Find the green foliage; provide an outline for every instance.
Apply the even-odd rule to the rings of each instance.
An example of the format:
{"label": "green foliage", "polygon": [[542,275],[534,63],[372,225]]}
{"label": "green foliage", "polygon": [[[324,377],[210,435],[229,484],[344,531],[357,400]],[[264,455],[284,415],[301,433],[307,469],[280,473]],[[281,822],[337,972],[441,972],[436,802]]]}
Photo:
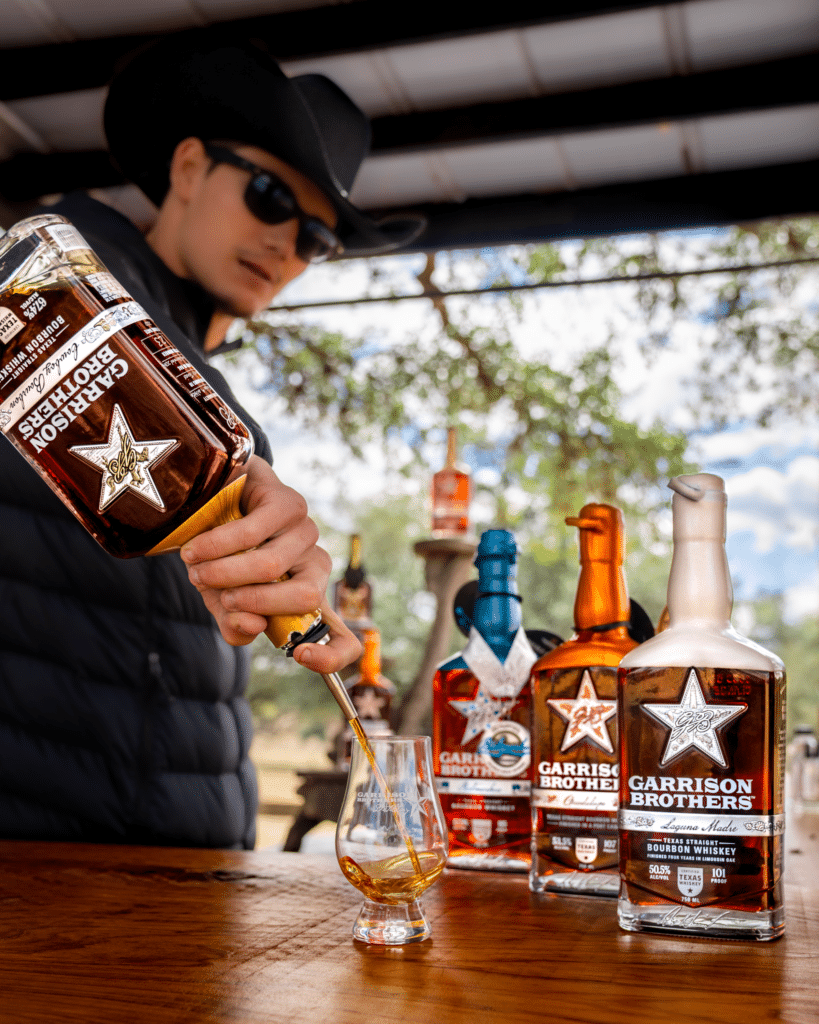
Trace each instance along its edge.
{"label": "green foliage", "polygon": [[[362,459],[368,444],[379,443],[388,454],[389,471],[426,480],[438,466],[430,464],[430,444],[453,422],[472,462],[492,471],[477,475],[476,500],[484,524],[510,527],[521,544],[520,578],[525,625],[570,635],[577,570],[575,532],[562,521],[589,501],[608,501],[625,510],[630,539],[627,572],[630,592],[657,622],[664,605],[670,550],[655,528],[657,513],[668,506],[667,478],[694,468],[685,461],[686,436],[659,423],[639,426],[624,416],[619,381],[621,351],[614,327],[605,342],[555,353],[546,349],[523,356],[518,338],[521,299],[500,294],[462,301],[432,294],[426,319],[402,332],[402,306],[395,305],[394,328],[387,339],[365,329],[352,336],[323,327],[307,314],[267,313],[245,325],[280,409],[312,431],[332,427],[351,454]],[[707,277],[661,277],[618,285],[618,300],[639,327],[642,357],[648,365],[676,347],[690,356],[696,423],[714,427],[751,414],[763,426],[781,415],[815,414],[815,382],[819,365],[819,333],[816,322],[819,264],[765,271],[735,271]],[[819,256],[819,220],[804,219],[672,236],[652,235],[568,242],[511,250],[501,256],[481,253],[438,254],[416,271],[417,286],[428,292],[486,283],[554,281],[613,275],[672,274],[679,270]],[[375,588],[376,620],[382,632],[385,673],[403,690],[409,685],[421,656],[430,616],[423,597],[422,562],[412,553],[412,541],[424,534],[426,514],[409,498],[386,498],[344,510],[364,539],[364,561]],[[338,718],[337,708],[322,683],[261,646],[256,654],[251,697],[257,714],[297,711],[306,727],[316,731]],[[785,659],[790,672],[792,719],[815,721],[819,672],[816,623],[786,626],[779,607],[759,606],[757,627]],[[380,295],[407,291],[397,280],[393,263],[369,261],[369,288]],[[346,537],[328,528],[322,531],[340,572],[346,562]]]}
{"label": "green foliage", "polygon": [[809,724],[816,729],[819,722],[819,622],[812,617],[795,624],[784,622],[782,595],[766,595],[751,603],[750,608],[755,622],[750,637],[774,652],[784,661],[788,679],[788,704],[787,713],[789,734],[799,724]]}
{"label": "green foliage", "polygon": [[[695,400],[690,405],[699,425],[722,426],[737,418],[737,399],[744,399],[743,407],[763,427],[780,417],[816,413],[815,381],[819,367],[819,329],[816,297],[819,290],[819,262],[768,269],[730,271],[712,276],[664,277],[636,281],[627,286],[625,301],[641,315],[643,328],[642,351],[647,362],[674,347],[691,353]],[[740,225],[708,233],[663,236],[655,234],[586,240],[582,245],[563,247],[563,263],[568,279],[592,276],[634,276],[640,274],[671,274],[675,271],[762,264],[774,261],[819,260],[819,219],[805,218]],[[535,248],[524,268],[531,281],[554,279],[554,246]],[[696,328],[696,348],[692,344],[691,333],[682,327]]]}

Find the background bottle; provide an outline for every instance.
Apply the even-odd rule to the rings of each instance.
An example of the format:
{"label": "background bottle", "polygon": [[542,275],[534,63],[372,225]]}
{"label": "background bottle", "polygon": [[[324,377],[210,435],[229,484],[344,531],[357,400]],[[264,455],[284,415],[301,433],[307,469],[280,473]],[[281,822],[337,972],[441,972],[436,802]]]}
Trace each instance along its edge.
{"label": "background bottle", "polygon": [[578,526],[581,570],[574,607],[575,634],[563,644],[541,657],[532,668],[532,748],[533,754],[531,891],[617,897],[619,890],[617,830],[618,763],[616,709],[617,667],[622,657],[637,645],[628,635],[630,608],[623,567],[624,549],[624,523],[621,511],[607,504],[589,504],[565,523]]}
{"label": "background bottle", "polygon": [[808,758],[816,757],[819,752],[819,742],[811,726],[803,723],[795,727],[793,736],[786,750],[787,785],[788,789],[787,796],[795,809],[801,810],[805,799],[804,792],[805,767]]}
{"label": "background bottle", "polygon": [[439,666],[433,681],[433,758],[439,793],[449,833],[449,862],[451,866],[508,871],[526,871],[530,863],[530,735],[529,731],[530,701],[529,672],[536,658],[521,626],[521,605],[516,582],[517,545],[509,531],[494,529],[482,534],[475,561],[479,571],[478,590],[468,643],[462,651]]}
{"label": "background bottle", "polygon": [[[357,534],[352,534],[350,538],[349,562],[342,577],[333,584],[333,603],[334,609],[350,628],[360,633],[359,638],[363,643],[363,630],[373,628],[371,621],[373,594],[372,586],[367,578],[361,555],[361,537]],[[360,631],[355,629],[360,625]]]}
{"label": "background bottle", "polygon": [[[370,737],[392,735],[390,724],[391,704],[396,691],[395,684],[381,673],[381,643],[380,632],[374,628],[368,628],[362,632],[363,652],[359,661],[359,671],[345,681],[345,685],[366,734]],[[344,734],[344,752],[339,764],[340,768],[349,768],[354,736],[348,722]]]}
{"label": "background bottle", "polygon": [[783,933],[782,870],[784,824],[785,676],[781,659],[736,632],[731,625],[732,590],[724,547],[726,498],[722,479],[708,473],[672,479],[674,550],[668,589],[669,627],[625,656],[619,669],[620,779],[620,866],[622,881],[617,917],[625,930],[685,933],[726,938],[774,939]]}
{"label": "background bottle", "polygon": [[469,525],[470,479],[468,472],[457,465],[457,433],[455,427],[449,427],[447,434],[447,454],[445,466],[432,477],[432,536],[467,534]]}

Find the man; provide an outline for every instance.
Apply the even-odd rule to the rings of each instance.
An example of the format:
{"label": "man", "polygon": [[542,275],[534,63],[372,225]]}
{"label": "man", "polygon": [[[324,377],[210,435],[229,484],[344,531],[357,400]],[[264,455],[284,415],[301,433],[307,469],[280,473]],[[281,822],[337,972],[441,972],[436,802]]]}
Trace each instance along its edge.
{"label": "man", "polygon": [[240,520],[190,540],[179,554],[120,561],[103,552],[10,445],[0,446],[0,837],[250,847],[255,837],[256,782],[248,756],[251,717],[243,695],[247,677],[246,646],[266,627],[269,616],[321,607],[332,628],[329,644],[299,647],[295,660],[317,671],[335,671],[357,656],[357,642],[322,600],[331,565],[300,495],[274,476],[268,439],[239,406],[222,377],[204,362],[203,353],[223,350],[225,333],[234,317],[256,314],[313,261],[341,252],[385,252],[420,229],[411,221],[377,225],[350,204],[347,193],[370,142],[366,118],[344,93],[321,75],[289,80],[259,45],[225,42],[209,30],[163,41],[136,55],[113,79],[105,109],[105,131],[114,160],[160,209],[146,237],[117,212],[83,195],[66,197],[50,209],[72,221],[106,265],[211,384],[239,413],[255,436]]}

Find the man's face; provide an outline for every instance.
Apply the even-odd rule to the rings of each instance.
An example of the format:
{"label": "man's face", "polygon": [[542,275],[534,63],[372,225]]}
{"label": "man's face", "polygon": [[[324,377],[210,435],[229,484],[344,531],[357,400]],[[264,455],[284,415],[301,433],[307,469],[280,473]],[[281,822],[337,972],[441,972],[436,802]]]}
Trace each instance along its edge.
{"label": "man's face", "polygon": [[[203,152],[202,167],[192,176],[189,196],[181,219],[177,251],[183,275],[196,281],[216,299],[219,308],[233,316],[247,317],[266,309],[277,294],[310,265],[296,255],[295,245],[300,223],[296,218],[277,224],[266,224],[250,213],[243,198],[251,173],[228,164],[218,163],[214,166]],[[302,212],[334,229],[337,219],[334,208],[317,186],[297,170],[262,149],[248,145],[230,146],[235,153],[278,176],[291,190]]]}

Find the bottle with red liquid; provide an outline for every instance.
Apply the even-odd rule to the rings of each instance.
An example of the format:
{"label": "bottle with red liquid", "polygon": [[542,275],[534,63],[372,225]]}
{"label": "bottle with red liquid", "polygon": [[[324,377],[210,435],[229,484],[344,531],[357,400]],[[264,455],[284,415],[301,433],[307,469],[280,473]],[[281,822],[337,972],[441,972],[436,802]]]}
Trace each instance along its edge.
{"label": "bottle with red liquid", "polygon": [[617,919],[624,930],[690,934],[719,938],[772,940],[784,932],[783,880],[785,737],[785,673],[781,659],[735,631],[731,625],[732,591],[725,549],[726,496],[722,479],[709,473],[672,479],[674,550],[668,588],[668,628],[624,656],[619,669],[620,775],[620,871],[622,880]]}
{"label": "bottle with red liquid", "polygon": [[449,866],[526,873],[530,864],[530,697],[529,674],[536,657],[521,624],[521,601],[517,588],[517,545],[511,532],[495,528],[482,534],[475,559],[479,574],[478,589],[468,642],[463,650],[437,668],[433,683],[433,758],[438,790],[447,823],[449,839]]}
{"label": "bottle with red liquid", "polygon": [[470,478],[468,472],[457,465],[457,430],[450,426],[447,433],[447,453],[445,466],[434,474],[432,482],[432,535],[436,537],[467,534],[469,528]]}
{"label": "bottle with red liquid", "polygon": [[629,635],[630,607],[623,567],[625,541],[623,516],[619,509],[607,504],[586,504],[577,517],[566,518],[566,524],[578,526],[581,570],[574,607],[575,633],[569,640],[542,656],[532,668],[532,747],[533,753],[531,890],[535,892],[617,897],[619,890],[617,810],[618,805],[617,692],[617,667],[622,657],[637,645]]}
{"label": "bottle with red liquid", "polygon": [[96,257],[77,230],[62,217],[45,213],[17,223],[0,241],[0,429],[97,540],[112,555],[128,557],[170,549],[221,520],[230,501],[221,490],[253,452],[252,437],[243,423]]}

